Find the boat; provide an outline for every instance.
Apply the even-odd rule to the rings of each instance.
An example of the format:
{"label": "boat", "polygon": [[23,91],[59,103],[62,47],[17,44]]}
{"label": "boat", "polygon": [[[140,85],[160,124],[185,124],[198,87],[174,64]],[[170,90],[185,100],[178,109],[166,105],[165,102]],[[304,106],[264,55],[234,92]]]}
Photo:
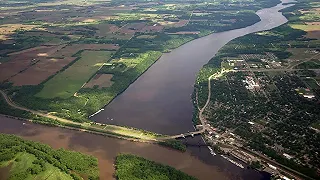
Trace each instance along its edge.
{"label": "boat", "polygon": [[241,164],[231,159],[230,158],[223,155],[221,155],[222,157],[230,162],[235,165],[243,169],[244,169],[244,166]]}
{"label": "boat", "polygon": [[209,146],[207,146],[210,151],[210,154],[214,156],[217,154],[215,153],[214,153],[213,149]]}

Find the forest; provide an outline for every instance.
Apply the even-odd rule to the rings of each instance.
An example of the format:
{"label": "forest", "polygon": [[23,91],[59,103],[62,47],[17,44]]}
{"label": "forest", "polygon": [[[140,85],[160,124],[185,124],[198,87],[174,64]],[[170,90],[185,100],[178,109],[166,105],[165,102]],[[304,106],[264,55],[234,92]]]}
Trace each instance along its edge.
{"label": "forest", "polygon": [[134,155],[128,154],[119,154],[116,158],[115,166],[116,168],[116,174],[115,174],[118,180],[148,180],[152,179],[157,180],[195,180],[197,179],[184,173],[169,166],[160,164]]}
{"label": "forest", "polygon": [[157,144],[168,147],[184,152],[186,151],[186,145],[184,145],[181,141],[173,139],[172,140],[168,140],[160,142]]}
{"label": "forest", "polygon": [[50,146],[46,145],[36,142],[23,139],[17,136],[4,134],[0,134],[0,167],[2,167],[10,165],[11,169],[9,175],[9,179],[16,180],[34,179],[36,176],[45,178],[47,171],[53,171],[52,176],[57,179],[61,178],[79,180],[83,179],[82,175],[86,175],[89,180],[99,180],[99,175],[98,162],[96,158],[92,156],[82,154],[78,152],[67,151],[63,149],[54,150]]}

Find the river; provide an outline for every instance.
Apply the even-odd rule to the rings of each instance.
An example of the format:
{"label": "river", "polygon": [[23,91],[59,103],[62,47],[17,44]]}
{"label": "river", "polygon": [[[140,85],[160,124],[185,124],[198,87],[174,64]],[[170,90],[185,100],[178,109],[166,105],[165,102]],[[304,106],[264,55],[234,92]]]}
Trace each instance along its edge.
{"label": "river", "polygon": [[[280,4],[274,7],[257,11],[261,21],[251,26],[245,28],[218,33],[213,34],[190,42],[164,55],[140,77],[124,92],[116,98],[99,114],[92,118],[96,121],[111,124],[131,126],[164,134],[177,134],[194,130],[192,122],[192,104],[190,95],[192,94],[196,75],[203,65],[207,63],[217,52],[221,47],[233,39],[247,34],[276,27],[288,21],[283,15],[277,11],[289,6]],[[3,133],[15,134],[27,139],[38,141],[49,145],[55,148],[64,148],[81,152],[93,155],[99,159],[99,166],[101,179],[113,179],[114,168],[113,165],[114,159],[117,154],[122,152],[135,154],[162,163],[172,166],[200,179],[207,180],[216,179],[220,180],[227,179],[262,179],[266,177],[258,172],[251,170],[241,169],[218,156],[212,156],[207,147],[188,147],[188,153],[182,153],[153,144],[139,143],[116,139],[80,132],[53,127],[31,124],[23,125],[21,121],[7,118],[0,116],[0,132]],[[202,142],[202,138],[200,136],[186,140],[195,143]],[[292,2],[289,0],[282,0],[283,3]]]}
{"label": "river", "polygon": [[[113,100],[110,104],[105,107],[103,111],[92,118],[94,121],[111,124],[134,127],[164,134],[178,134],[193,130],[192,117],[193,110],[191,99],[191,95],[194,89],[194,84],[196,79],[196,75],[199,71],[217,52],[220,48],[233,39],[251,33],[271,29],[287,22],[287,20],[278,10],[292,5],[284,5],[280,4],[274,7],[257,11],[261,21],[251,26],[244,28],[219,33],[215,33],[192,41],[183,45],[169,53],[164,54],[160,59],[122,93]],[[282,0],[283,3],[292,2],[289,0]]]}

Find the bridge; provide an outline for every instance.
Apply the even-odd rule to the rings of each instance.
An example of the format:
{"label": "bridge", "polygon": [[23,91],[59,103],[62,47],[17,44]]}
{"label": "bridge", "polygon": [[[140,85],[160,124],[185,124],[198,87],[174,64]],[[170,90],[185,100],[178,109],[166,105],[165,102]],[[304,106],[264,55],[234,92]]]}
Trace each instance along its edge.
{"label": "bridge", "polygon": [[185,138],[190,136],[193,137],[196,135],[197,135],[201,134],[205,132],[205,128],[202,129],[198,131],[189,132],[176,135],[165,137],[157,139],[160,140],[165,140],[172,139]]}

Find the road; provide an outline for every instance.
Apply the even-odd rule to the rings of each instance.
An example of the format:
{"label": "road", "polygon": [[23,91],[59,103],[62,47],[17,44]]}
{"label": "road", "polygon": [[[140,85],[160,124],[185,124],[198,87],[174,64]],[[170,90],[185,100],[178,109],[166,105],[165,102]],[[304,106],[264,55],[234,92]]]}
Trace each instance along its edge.
{"label": "road", "polygon": [[313,59],[319,55],[320,55],[320,54],[317,54],[307,59],[302,61],[297,64],[292,65],[288,66],[288,69],[293,69],[294,67],[299,65],[305,62],[311,61]]}
{"label": "road", "polygon": [[306,70],[320,70],[320,69],[293,69],[289,68],[291,69],[285,68],[280,68],[278,69],[249,69],[251,70],[247,69],[240,70],[236,70],[234,71],[244,72],[248,71],[255,72],[276,72],[289,71],[287,72],[291,71]]}
{"label": "road", "polygon": [[213,78],[217,78],[222,76],[225,73],[227,73],[231,71],[232,70],[226,70],[222,69],[221,71],[211,75],[208,79],[208,95],[207,100],[205,104],[201,109],[198,106],[199,112],[199,119],[201,123],[202,127],[202,129],[197,131],[189,132],[181,134],[175,135],[170,136],[162,138],[159,138],[159,140],[164,140],[180,138],[184,138],[188,136],[192,136],[204,133],[207,129],[208,128],[206,124],[207,124],[206,121],[205,116],[204,118],[203,114],[209,103],[211,98],[211,81]]}
{"label": "road", "polygon": [[48,114],[42,113],[38,111],[33,110],[23,107],[20,106],[15,104],[6,94],[4,91],[0,90],[1,95],[3,96],[5,100],[8,104],[9,105],[14,108],[29,112],[37,115],[40,116],[56,120],[60,122],[69,123],[77,125],[81,125],[81,123],[74,122],[70,120],[65,119]]}
{"label": "road", "polygon": [[222,69],[221,71],[211,75],[208,79],[208,95],[207,100],[205,104],[200,110],[199,114],[199,118],[203,127],[203,128],[205,131],[207,127],[206,124],[206,120],[203,115],[203,113],[207,107],[210,101],[211,97],[211,80],[214,78],[215,79],[222,76],[225,73],[227,73],[233,70],[226,70]]}
{"label": "road", "polygon": [[[38,111],[29,109],[25,107],[20,106],[14,103],[7,95],[4,91],[0,90],[0,93],[4,98],[8,105],[14,108],[29,112],[34,114],[40,116],[52,119],[62,123],[66,123],[78,126],[76,127],[62,126],[70,129],[74,129],[86,132],[90,132],[92,133],[110,136],[133,141],[147,142],[151,142],[151,141],[155,142],[160,141],[156,138],[148,138],[150,137],[140,138],[142,137],[136,135],[137,131],[127,128],[119,126],[103,124],[100,125],[107,127],[109,127],[104,129],[92,126],[88,126],[92,130],[85,129],[85,124],[86,123],[80,123],[69,120],[52,115],[43,113]],[[100,132],[103,130],[105,132]],[[81,126],[84,127],[84,128],[81,128]],[[11,118],[15,118],[17,117],[13,117]],[[31,121],[33,120],[28,120]]]}

